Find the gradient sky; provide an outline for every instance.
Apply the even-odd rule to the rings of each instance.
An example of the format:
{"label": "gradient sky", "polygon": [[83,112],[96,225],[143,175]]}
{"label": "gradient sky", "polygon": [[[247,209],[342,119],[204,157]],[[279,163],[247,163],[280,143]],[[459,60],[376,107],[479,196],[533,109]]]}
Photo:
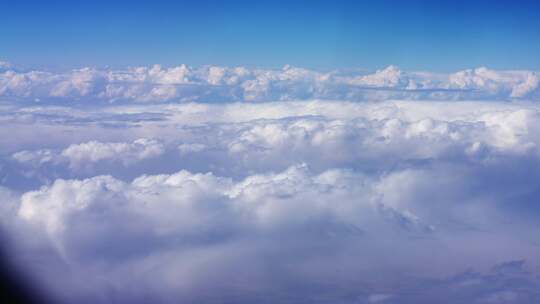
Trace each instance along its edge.
{"label": "gradient sky", "polygon": [[22,66],[64,67],[145,65],[156,63],[167,65],[185,63],[196,66],[206,64],[276,67],[289,64],[311,68],[338,68],[349,67],[373,69],[392,64],[411,70],[452,71],[465,68],[484,66],[499,69],[540,69],[540,1],[452,1],[164,1],[10,1],[0,1],[0,58]]}

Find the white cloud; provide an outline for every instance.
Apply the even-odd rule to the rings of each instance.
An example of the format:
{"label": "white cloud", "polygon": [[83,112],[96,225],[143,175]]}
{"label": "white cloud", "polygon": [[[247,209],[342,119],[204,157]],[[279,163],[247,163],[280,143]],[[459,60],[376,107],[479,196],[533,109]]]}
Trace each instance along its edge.
{"label": "white cloud", "polygon": [[179,150],[181,154],[185,154],[201,152],[208,148],[203,144],[196,144],[198,143],[190,144],[185,143],[178,146],[178,150]]}
{"label": "white cloud", "polygon": [[0,60],[0,71],[2,71],[7,70],[12,68],[12,64],[8,63],[10,62]]}
{"label": "white cloud", "polygon": [[[4,234],[12,238],[13,261],[61,302],[187,302],[208,303],[217,299],[240,303],[338,301],[365,303],[441,303],[538,302],[538,270],[537,237],[539,211],[537,197],[540,174],[540,106],[533,102],[467,101],[395,101],[365,102],[308,100],[295,102],[229,103],[50,105],[7,102],[0,106],[0,217]],[[195,84],[205,78],[217,87],[245,85],[249,80],[267,96],[308,96],[322,92],[325,81],[344,82],[342,73],[327,74],[289,67],[277,71],[207,67],[199,69],[151,67],[114,74],[117,82],[107,83],[111,71],[79,70],[78,81],[70,80],[57,89],[74,98],[93,96],[109,85],[121,85],[123,94],[141,96],[156,88],[176,88],[176,95],[201,88]],[[481,87],[492,94],[511,94],[514,86],[531,81],[521,72],[496,72],[482,69],[460,74],[451,86],[446,75],[406,73],[394,67],[369,75],[354,75],[353,87],[390,87],[401,90],[419,90],[434,83],[448,85],[448,89]],[[146,86],[148,80],[162,82],[161,86]]]}
{"label": "white cloud", "polygon": [[12,157],[20,163],[25,163],[37,166],[48,163],[59,164],[66,162],[75,169],[91,165],[101,161],[119,162],[126,166],[145,159],[157,157],[164,153],[164,146],[159,140],[141,138],[130,143],[118,142],[107,142],[91,141],[83,143],[70,145],[66,148],[60,151],[45,149],[33,151],[24,150],[13,154]]}
{"label": "white cloud", "polygon": [[130,68],[122,70],[100,70],[93,68],[85,68],[63,73],[52,73],[44,71],[16,72],[10,70],[0,71],[0,96],[32,101],[37,98],[42,102],[55,102],[66,99],[78,101],[97,102],[131,101],[148,102],[181,101],[263,101],[321,99],[335,99],[355,101],[395,99],[438,100],[508,100],[515,99],[538,100],[538,74],[533,71],[501,71],[491,70],[484,67],[461,71],[451,74],[440,74],[425,72],[405,72],[393,65],[370,74],[364,73],[347,73],[339,71],[322,72],[288,66],[277,70],[240,67],[228,67],[206,66],[195,68],[184,65],[168,68],[155,65],[151,67]]}
{"label": "white cloud", "polygon": [[[431,191],[437,191],[431,174],[441,178],[441,172],[431,171],[409,174],[405,180],[412,186],[397,184],[402,189],[380,187],[388,184],[386,177],[382,180],[347,170],[335,169],[314,175],[305,165],[298,165],[278,173],[253,175],[239,181],[207,174],[196,174],[185,171],[169,174],[142,176],[128,183],[108,176],[99,176],[82,180],[57,180],[51,185],[22,195],[20,207],[16,212],[21,221],[36,228],[38,236],[42,231],[63,260],[94,295],[104,288],[114,288],[122,300],[129,300],[133,296],[129,286],[135,284],[146,287],[134,293],[139,296],[155,292],[167,298],[209,300],[204,297],[206,288],[212,288],[214,295],[226,298],[230,296],[227,292],[239,292],[241,301],[250,299],[249,285],[267,293],[272,290],[271,282],[297,276],[310,284],[326,279],[338,282],[349,293],[347,280],[357,279],[356,288],[372,291],[366,299],[367,303],[404,299],[429,300],[429,293],[410,293],[398,289],[393,296],[372,292],[384,287],[394,274],[394,267],[411,267],[418,272],[421,264],[437,262],[439,258],[447,259],[464,249],[458,247],[474,241],[483,243],[483,233],[470,240],[453,239],[454,235],[447,232],[444,222],[442,232],[436,230],[423,219],[409,210],[414,204],[404,205],[401,200],[418,200]],[[65,299],[79,299],[84,296],[84,290],[66,274],[57,290],[51,287],[53,292],[61,294],[67,285],[70,291],[64,294]],[[474,259],[454,261],[436,271],[429,271],[436,277],[450,276],[458,269],[467,268]],[[481,282],[476,300],[499,299],[502,294],[492,294],[482,290],[490,281]],[[430,279],[413,283],[424,284],[424,288],[436,290],[440,285],[451,286],[452,282],[435,282],[441,279]],[[443,240],[452,248],[450,252],[430,253],[429,248]],[[425,211],[430,208],[426,204],[441,204],[441,199],[426,201],[415,202]],[[268,259],[276,268],[270,273],[258,267]],[[229,277],[234,270],[239,276],[229,281],[213,281],[211,277],[222,278]],[[326,297],[329,290],[325,288],[313,292],[314,297]],[[372,271],[378,271],[382,284],[370,280]],[[291,297],[297,292],[286,285],[281,289]],[[503,293],[516,293],[516,297],[523,297],[523,290],[503,291]],[[485,254],[494,249],[473,246]],[[399,247],[399,255],[384,252]],[[385,255],[390,259],[387,264],[378,264]],[[463,207],[446,205],[451,212]],[[530,284],[538,284],[533,278],[526,276]],[[41,275],[50,276],[55,270],[51,269]],[[428,212],[427,222],[437,212]],[[498,252],[508,259],[511,253]],[[407,238],[427,238],[416,242]],[[104,297],[101,301],[108,302],[112,298]],[[489,280],[487,275],[477,280]],[[334,266],[341,270],[337,275]],[[364,285],[366,280],[373,286]],[[438,215],[436,221],[443,219]]]}
{"label": "white cloud", "polygon": [[512,88],[511,97],[515,97],[518,98],[526,96],[531,93],[538,89],[539,84],[540,80],[540,75],[539,77],[537,73],[532,72],[527,74],[527,77],[525,81],[517,85]]}
{"label": "white cloud", "polygon": [[61,155],[68,158],[72,166],[79,166],[85,162],[96,162],[102,160],[118,160],[127,165],[128,163],[144,159],[158,156],[164,152],[164,147],[159,141],[148,139],[139,139],[131,143],[103,143],[95,141],[79,144],[71,145],[64,150],[63,150]]}
{"label": "white cloud", "polygon": [[384,69],[375,71],[375,73],[357,77],[351,81],[353,84],[367,86],[385,88],[403,87],[407,87],[409,81],[407,75],[401,71],[395,66],[389,66]]}
{"label": "white cloud", "polygon": [[[190,251],[206,251],[212,248],[221,254],[212,255],[207,263],[216,266],[211,275],[228,276],[228,266],[240,267],[243,259],[259,264],[265,251],[273,247],[275,241],[281,239],[285,247],[269,255],[277,263],[296,260],[289,254],[296,252],[329,262],[337,248],[357,251],[356,245],[341,243],[349,239],[362,242],[363,237],[376,238],[383,236],[395,238],[398,231],[414,234],[427,234],[422,221],[410,213],[387,206],[382,208],[375,198],[370,196],[370,182],[366,177],[342,170],[332,170],[315,176],[306,166],[299,165],[279,173],[250,176],[238,182],[209,174],[195,174],[183,171],[168,175],[142,176],[128,183],[104,175],[83,180],[57,180],[51,185],[22,195],[18,216],[24,222],[34,227],[39,235],[43,231],[62,259],[90,286],[99,283],[98,277],[110,274],[109,284],[121,286],[119,292],[127,292],[124,282],[137,272],[154,264],[165,256],[174,261],[168,268],[156,268],[149,276],[140,277],[144,281],[155,281],[166,294],[180,296],[191,289],[194,294],[200,294],[209,282],[201,281],[196,277],[204,278],[212,273],[197,265],[197,257],[186,257]],[[303,252],[320,242],[339,245],[336,249],[320,244],[331,252]],[[181,281],[176,281],[174,277],[185,278],[193,271],[200,273],[191,280],[191,288],[186,290]],[[300,275],[303,271],[299,265],[276,276]],[[253,271],[245,270],[250,275],[257,275],[258,270]],[[253,284],[267,284],[256,278]],[[286,245],[290,240],[297,244]],[[77,295],[79,286],[73,292]]]}

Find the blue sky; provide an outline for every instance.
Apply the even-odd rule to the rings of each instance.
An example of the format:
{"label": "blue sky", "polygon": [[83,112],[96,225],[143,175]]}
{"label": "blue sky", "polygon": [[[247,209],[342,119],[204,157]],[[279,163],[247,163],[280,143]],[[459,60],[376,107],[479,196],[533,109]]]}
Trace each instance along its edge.
{"label": "blue sky", "polygon": [[441,71],[451,71],[470,67],[485,66],[498,69],[540,69],[540,38],[540,5],[538,1],[457,1],[175,1],[86,1],[0,1],[0,58],[25,66],[67,67],[144,65],[158,63],[169,65],[184,63],[192,65],[214,64],[223,65],[251,65],[267,67],[278,67],[288,64],[312,68],[360,68],[373,69],[395,64],[405,69]]}

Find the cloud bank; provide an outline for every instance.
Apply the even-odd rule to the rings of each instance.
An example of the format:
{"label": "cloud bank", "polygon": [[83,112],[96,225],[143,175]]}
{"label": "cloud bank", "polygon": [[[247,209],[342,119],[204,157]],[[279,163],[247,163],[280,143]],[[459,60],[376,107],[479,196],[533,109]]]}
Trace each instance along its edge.
{"label": "cloud bank", "polygon": [[323,73],[289,67],[279,70],[207,67],[196,69],[185,66],[167,69],[158,67],[111,71],[85,69],[63,74],[15,71],[11,66],[3,65],[0,94],[0,225],[10,261],[52,303],[252,303],[257,302],[286,303],[534,303],[540,301],[540,284],[538,184],[540,177],[540,107],[536,102],[538,79],[534,72],[506,72],[478,69],[447,75],[403,72],[393,66],[371,74],[335,72]]}
{"label": "cloud bank", "polygon": [[149,67],[135,67],[122,70],[85,68],[64,72],[52,72],[35,70],[25,71],[15,69],[9,64],[4,62],[0,64],[0,96],[15,100],[33,102],[176,102],[197,101],[210,102],[233,101],[260,101],[324,99],[356,101],[397,99],[420,100],[540,100],[539,82],[540,77],[537,71],[498,71],[483,67],[446,74],[427,72],[406,72],[393,65],[373,72],[359,71],[343,71],[339,70],[324,72],[288,66],[278,69],[263,69],[255,68],[206,66],[195,68],[184,65],[167,68],[156,65]]}

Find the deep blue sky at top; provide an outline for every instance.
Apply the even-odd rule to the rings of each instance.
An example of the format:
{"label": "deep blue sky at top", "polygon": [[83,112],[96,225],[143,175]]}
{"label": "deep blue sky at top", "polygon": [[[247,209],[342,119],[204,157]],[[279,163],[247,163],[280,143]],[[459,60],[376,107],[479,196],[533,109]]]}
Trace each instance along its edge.
{"label": "deep blue sky at top", "polygon": [[415,0],[377,1],[177,1],[46,1],[0,0],[0,59],[24,66],[67,67],[144,65],[158,63],[169,65],[184,63],[196,66],[206,64],[276,67],[288,64],[312,68],[336,68],[351,67],[373,69],[392,64],[411,70],[432,70],[447,71],[480,66],[505,69],[510,68],[523,68],[540,70],[540,1],[511,1],[483,0],[425,1]]}

